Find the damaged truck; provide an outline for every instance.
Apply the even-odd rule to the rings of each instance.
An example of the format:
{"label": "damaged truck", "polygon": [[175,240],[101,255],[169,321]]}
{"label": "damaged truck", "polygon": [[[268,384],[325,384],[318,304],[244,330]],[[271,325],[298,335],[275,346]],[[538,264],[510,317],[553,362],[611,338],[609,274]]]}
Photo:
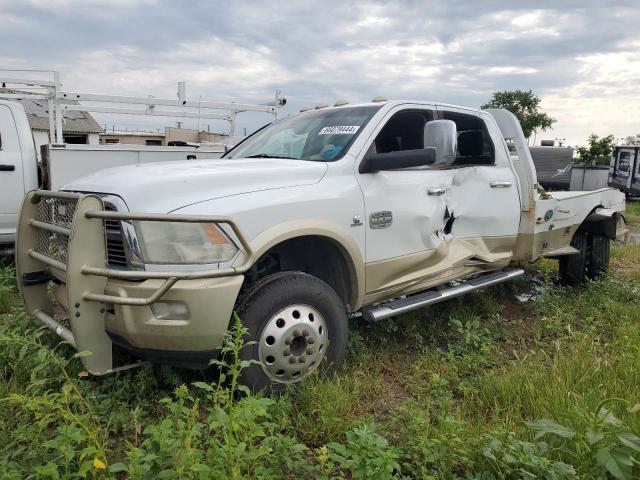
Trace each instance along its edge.
{"label": "damaged truck", "polygon": [[[257,131],[218,160],[140,164],[108,169],[73,182],[59,191],[31,191],[25,198],[20,216],[16,256],[18,282],[27,310],[79,351],[87,352],[80,358],[89,372],[99,376],[127,366],[114,365],[114,348],[124,349],[138,358],[199,369],[217,356],[235,311],[254,341],[241,352],[244,358],[258,361],[243,371],[243,382],[253,388],[278,388],[339,366],[346,353],[348,316],[376,322],[523,275],[516,262],[531,262],[541,257],[558,259],[560,276],[567,283],[578,284],[595,277],[608,268],[610,241],[625,234],[625,196],[616,190],[546,192],[539,186],[527,143],[517,119],[505,109],[484,111],[433,103],[406,101],[375,101],[367,104],[321,107],[286,117]],[[54,314],[54,304],[61,304],[67,315]]]}

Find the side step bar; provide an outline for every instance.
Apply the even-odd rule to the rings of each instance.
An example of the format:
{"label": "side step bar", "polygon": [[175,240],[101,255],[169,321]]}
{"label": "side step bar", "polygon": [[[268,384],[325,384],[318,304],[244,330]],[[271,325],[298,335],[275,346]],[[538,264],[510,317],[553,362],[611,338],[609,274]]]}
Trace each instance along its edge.
{"label": "side step bar", "polygon": [[396,300],[372,307],[363,310],[363,315],[366,320],[371,321],[379,321],[417,309],[463,295],[473,291],[478,290],[507,281],[524,274],[524,269],[509,269],[479,275],[475,277],[465,281],[461,284],[453,287],[436,290],[430,290],[401,299]]}

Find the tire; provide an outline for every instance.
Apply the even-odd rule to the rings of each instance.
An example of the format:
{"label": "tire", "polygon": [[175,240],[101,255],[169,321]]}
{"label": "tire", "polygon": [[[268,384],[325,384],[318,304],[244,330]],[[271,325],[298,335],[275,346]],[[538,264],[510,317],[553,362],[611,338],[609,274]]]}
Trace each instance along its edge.
{"label": "tire", "polygon": [[342,364],[346,351],[348,330],[345,306],[336,293],[328,284],[313,276],[300,272],[280,272],[264,278],[246,292],[238,302],[236,310],[244,326],[249,330],[250,338],[254,343],[244,348],[241,353],[242,360],[257,360],[260,364],[254,364],[242,370],[240,381],[254,391],[265,389],[276,392],[283,390],[286,384],[299,382],[317,370],[329,372]]}
{"label": "tire", "polygon": [[607,272],[609,266],[610,248],[611,243],[609,238],[603,235],[595,233],[591,233],[588,238],[589,240],[589,254],[586,274],[588,278],[593,279],[597,278]]}
{"label": "tire", "polygon": [[589,251],[588,237],[585,232],[577,231],[570,244],[580,252],[572,255],[567,255],[560,258],[559,263],[559,273],[562,283],[569,285],[576,285],[584,283],[587,279],[587,270]]}

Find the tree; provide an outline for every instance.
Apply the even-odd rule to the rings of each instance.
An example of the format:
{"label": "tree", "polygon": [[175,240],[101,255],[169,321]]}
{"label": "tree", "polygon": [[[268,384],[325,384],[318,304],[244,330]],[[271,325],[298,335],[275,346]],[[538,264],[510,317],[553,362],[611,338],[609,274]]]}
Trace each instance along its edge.
{"label": "tree", "polygon": [[577,147],[576,152],[580,159],[580,163],[588,166],[605,165],[609,164],[611,154],[615,145],[615,139],[614,135],[610,135],[600,138],[596,134],[591,134],[588,139],[588,147]]}
{"label": "tree", "polygon": [[483,109],[496,108],[505,108],[514,114],[518,119],[522,127],[524,134],[527,139],[534,133],[540,131],[545,131],[549,128],[557,121],[541,110],[540,106],[541,98],[535,95],[532,90],[525,91],[521,90],[506,91],[494,92],[490,101],[480,107]]}
{"label": "tree", "polygon": [[636,134],[635,136],[629,136],[624,138],[624,144],[627,145],[640,145],[640,134]]}

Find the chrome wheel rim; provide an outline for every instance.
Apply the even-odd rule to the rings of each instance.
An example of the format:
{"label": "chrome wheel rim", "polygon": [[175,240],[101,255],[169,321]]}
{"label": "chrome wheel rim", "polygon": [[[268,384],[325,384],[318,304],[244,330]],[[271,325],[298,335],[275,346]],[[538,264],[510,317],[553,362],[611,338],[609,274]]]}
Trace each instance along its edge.
{"label": "chrome wheel rim", "polygon": [[328,331],[326,321],[318,310],[308,305],[300,304],[294,304],[283,309],[269,319],[265,326],[259,339],[258,350],[259,361],[265,373],[272,381],[280,383],[294,383],[300,381],[317,368],[325,356],[328,346]]}

